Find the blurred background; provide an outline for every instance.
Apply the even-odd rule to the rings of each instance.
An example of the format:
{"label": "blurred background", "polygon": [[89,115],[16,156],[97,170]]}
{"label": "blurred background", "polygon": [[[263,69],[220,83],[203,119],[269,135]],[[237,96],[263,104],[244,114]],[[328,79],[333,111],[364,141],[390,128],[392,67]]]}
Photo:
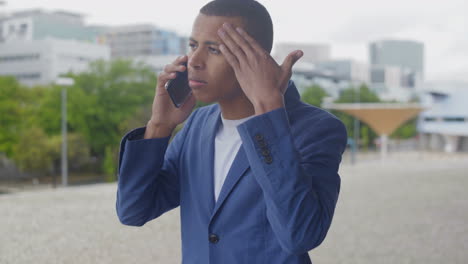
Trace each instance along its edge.
{"label": "blurred background", "polygon": [[[131,129],[145,125],[149,119],[158,72],[178,56],[187,53],[192,23],[199,10],[207,1],[144,1],[118,2],[85,0],[73,2],[53,0],[0,0],[0,234],[0,263],[180,263],[180,229],[178,208],[138,229],[119,224],[115,211],[115,201],[119,144],[121,137]],[[280,65],[288,53],[296,49],[304,50],[304,57],[294,66],[292,78],[298,87],[303,101],[330,111],[345,123],[349,136],[340,171],[342,186],[333,223],[328,236],[321,246],[309,252],[314,263],[468,263],[468,231],[468,59],[468,2],[460,0],[436,1],[381,1],[359,0],[344,2],[336,0],[322,1],[266,1],[259,1],[270,11],[275,29],[273,56]]]}

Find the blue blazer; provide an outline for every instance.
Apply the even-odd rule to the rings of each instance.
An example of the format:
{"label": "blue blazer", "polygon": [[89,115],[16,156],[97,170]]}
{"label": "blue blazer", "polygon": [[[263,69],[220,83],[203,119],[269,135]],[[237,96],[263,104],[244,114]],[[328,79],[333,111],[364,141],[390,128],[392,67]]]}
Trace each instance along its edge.
{"label": "blue blazer", "polygon": [[346,143],[346,131],[343,123],[328,112],[302,102],[294,84],[291,80],[285,96],[285,107],[252,118],[237,127],[242,143],[223,185],[218,200],[214,200],[213,168],[214,164],[214,140],[220,120],[220,109],[218,104],[200,108],[192,113],[181,130],[169,144],[169,138],[142,139],[145,128],[136,129],[125,135],[121,143],[116,209],[120,222],[126,225],[140,226],[174,208],[180,206],[182,246],[182,264],[240,264],[311,263],[308,251],[318,246],[324,239],[331,224],[340,188],[340,178],[337,172]]}

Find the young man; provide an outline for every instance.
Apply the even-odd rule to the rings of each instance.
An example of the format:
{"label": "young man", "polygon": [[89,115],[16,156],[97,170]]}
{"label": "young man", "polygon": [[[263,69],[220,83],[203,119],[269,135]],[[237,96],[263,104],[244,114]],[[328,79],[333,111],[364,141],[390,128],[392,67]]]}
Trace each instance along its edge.
{"label": "young man", "polygon": [[[182,262],[186,264],[275,263],[311,263],[307,252],[318,246],[324,239],[331,224],[340,187],[340,178],[337,172],[346,143],[346,132],[342,123],[329,113],[301,102],[298,92],[290,78],[292,65],[303,55],[301,51],[291,52],[280,67],[269,54],[272,46],[273,32],[270,16],[264,7],[254,0],[225,1],[218,0],[209,3],[202,8],[194,23],[190,40],[190,53],[169,64],[159,76],[151,117],[146,126],[132,131],[123,138],[121,145],[117,199],[117,213],[122,224],[139,226],[180,205],[182,236]],[[193,95],[179,110],[173,106],[164,87],[168,80],[175,78],[175,72],[187,70]],[[200,108],[191,113],[196,99],[205,102],[218,102],[210,106]],[[184,126],[169,145],[169,139],[175,127],[187,119]]]}

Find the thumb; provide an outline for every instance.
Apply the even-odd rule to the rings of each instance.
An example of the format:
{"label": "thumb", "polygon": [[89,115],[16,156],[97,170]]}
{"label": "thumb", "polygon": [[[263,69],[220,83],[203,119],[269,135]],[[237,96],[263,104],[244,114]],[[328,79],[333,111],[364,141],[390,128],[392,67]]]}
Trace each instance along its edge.
{"label": "thumb", "polygon": [[301,50],[298,50],[291,52],[285,59],[281,67],[286,70],[291,70],[294,64],[303,56],[303,52]]}

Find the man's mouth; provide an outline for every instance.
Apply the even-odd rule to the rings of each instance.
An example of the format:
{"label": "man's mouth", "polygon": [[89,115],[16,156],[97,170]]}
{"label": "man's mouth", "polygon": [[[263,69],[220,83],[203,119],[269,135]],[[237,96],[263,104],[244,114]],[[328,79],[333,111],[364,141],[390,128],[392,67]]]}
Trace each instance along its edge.
{"label": "man's mouth", "polygon": [[189,81],[189,85],[193,90],[193,88],[197,88],[203,86],[207,84],[207,82],[203,80],[195,78],[190,78]]}

